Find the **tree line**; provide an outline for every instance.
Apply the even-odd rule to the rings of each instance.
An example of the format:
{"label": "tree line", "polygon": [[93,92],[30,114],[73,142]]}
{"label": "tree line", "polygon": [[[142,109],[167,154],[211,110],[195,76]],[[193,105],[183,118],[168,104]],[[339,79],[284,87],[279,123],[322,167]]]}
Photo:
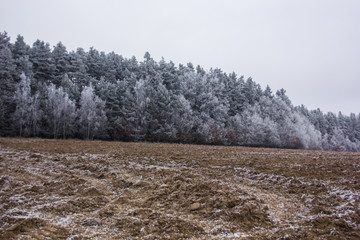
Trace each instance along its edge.
{"label": "tree line", "polygon": [[323,113],[320,109],[308,110],[304,105],[294,107],[283,88],[273,93],[269,85],[264,89],[250,78],[246,79],[233,73],[225,73],[220,69],[211,69],[206,71],[200,66],[194,67],[192,63],[175,65],[162,59],[157,63],[147,51],[142,62],[133,57],[127,58],[113,52],[105,53],[92,48],[87,51],[81,48],[68,52],[65,46],[60,42],[52,48],[48,43],[38,40],[30,46],[26,44],[23,37],[19,35],[13,44],[7,34],[3,32],[0,37],[0,136],[9,136],[98,139],[132,141],[145,141],[208,144],[216,144],[288,148],[360,151],[360,114],[347,116],[340,113]]}

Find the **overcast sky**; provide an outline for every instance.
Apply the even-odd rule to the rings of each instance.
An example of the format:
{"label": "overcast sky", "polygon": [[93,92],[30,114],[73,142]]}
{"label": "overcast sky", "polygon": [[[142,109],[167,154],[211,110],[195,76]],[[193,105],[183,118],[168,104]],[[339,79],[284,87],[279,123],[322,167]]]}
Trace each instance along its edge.
{"label": "overcast sky", "polygon": [[310,109],[319,108],[325,112],[329,111],[336,112],[341,111],[346,114],[360,112],[360,0],[127,0],[105,0],[99,1],[81,0],[0,0],[0,31],[7,31],[13,43],[19,33],[30,46],[37,39],[43,40],[53,46],[60,40],[70,51],[82,46],[86,51],[92,46],[101,51],[109,52],[113,51],[126,57],[136,56],[137,60],[143,60],[144,54],[147,50],[156,61],[163,57],[168,61],[172,60],[175,64],[192,62],[195,66],[200,65],[206,69],[219,68],[226,72],[235,72],[240,76],[251,77],[264,88],[268,85],[275,91],[283,87],[295,106],[303,104]]}

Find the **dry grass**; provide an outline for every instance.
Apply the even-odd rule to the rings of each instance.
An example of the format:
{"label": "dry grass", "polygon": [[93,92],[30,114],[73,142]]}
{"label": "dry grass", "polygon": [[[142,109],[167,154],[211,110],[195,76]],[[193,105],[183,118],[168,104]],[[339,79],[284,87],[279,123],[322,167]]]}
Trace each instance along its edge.
{"label": "dry grass", "polygon": [[354,153],[210,146],[90,141],[0,138],[0,239],[360,239],[360,154]]}

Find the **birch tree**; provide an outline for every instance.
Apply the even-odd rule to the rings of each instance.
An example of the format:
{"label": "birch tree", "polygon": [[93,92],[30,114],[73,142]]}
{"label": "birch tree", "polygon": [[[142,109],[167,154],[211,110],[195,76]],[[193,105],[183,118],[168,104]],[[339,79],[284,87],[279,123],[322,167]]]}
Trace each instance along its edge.
{"label": "birch tree", "polygon": [[47,107],[48,116],[48,120],[51,126],[53,138],[57,138],[60,134],[64,138],[66,139],[67,133],[71,132],[71,127],[75,118],[75,105],[73,101],[69,98],[68,94],[64,91],[62,87],[56,88],[55,84],[50,84],[47,89],[48,94],[46,103]]}
{"label": "birch tree", "polygon": [[105,109],[105,101],[101,100],[99,97],[94,94],[94,89],[91,85],[84,87],[81,93],[80,102],[80,108],[78,112],[80,131],[82,135],[85,139],[92,139],[98,136],[101,136],[101,134],[105,134],[105,126],[107,119]]}
{"label": "birch tree", "polygon": [[16,109],[13,115],[14,123],[18,130],[20,136],[24,136],[37,135],[39,128],[38,124],[42,116],[42,112],[40,108],[39,97],[36,93],[33,97],[31,94],[30,82],[30,78],[26,77],[24,73],[19,77],[21,77],[21,81],[17,84],[16,89],[14,96],[14,101],[16,105]]}

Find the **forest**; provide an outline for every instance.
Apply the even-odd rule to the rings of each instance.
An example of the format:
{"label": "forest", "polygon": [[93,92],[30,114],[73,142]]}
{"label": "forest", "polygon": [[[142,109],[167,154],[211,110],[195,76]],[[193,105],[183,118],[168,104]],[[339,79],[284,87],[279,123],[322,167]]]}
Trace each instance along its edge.
{"label": "forest", "polygon": [[303,106],[294,106],[283,88],[274,92],[268,85],[264,89],[251,78],[245,78],[234,73],[226,73],[219,69],[204,70],[201,66],[195,66],[191,63],[175,65],[173,62],[162,59],[156,62],[147,51],[142,61],[138,61],[135,57],[127,58],[113,52],[107,53],[91,48],[87,51],[82,48],[69,52],[60,41],[55,47],[38,39],[30,47],[19,34],[13,43],[6,32],[1,32],[0,39],[0,136],[15,136],[28,137],[98,139],[124,141],[138,141],[249,146],[303,149],[317,149],[341,151],[360,151],[360,114],[324,113],[320,109],[310,110]]}

